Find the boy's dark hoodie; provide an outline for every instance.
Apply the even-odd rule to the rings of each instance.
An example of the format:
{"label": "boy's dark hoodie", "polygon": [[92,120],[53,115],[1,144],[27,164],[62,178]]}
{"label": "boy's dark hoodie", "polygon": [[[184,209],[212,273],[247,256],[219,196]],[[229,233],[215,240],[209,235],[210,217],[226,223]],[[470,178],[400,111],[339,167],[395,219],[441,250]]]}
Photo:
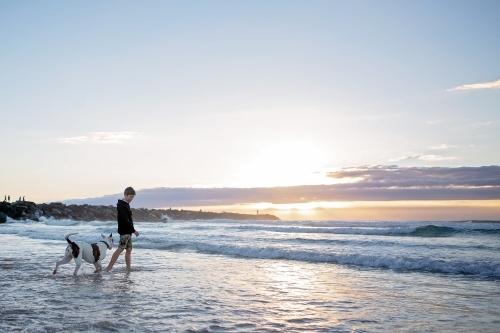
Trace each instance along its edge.
{"label": "boy's dark hoodie", "polygon": [[133,223],[132,214],[129,203],[121,199],[119,199],[117,205],[118,234],[122,235],[131,234],[135,232]]}

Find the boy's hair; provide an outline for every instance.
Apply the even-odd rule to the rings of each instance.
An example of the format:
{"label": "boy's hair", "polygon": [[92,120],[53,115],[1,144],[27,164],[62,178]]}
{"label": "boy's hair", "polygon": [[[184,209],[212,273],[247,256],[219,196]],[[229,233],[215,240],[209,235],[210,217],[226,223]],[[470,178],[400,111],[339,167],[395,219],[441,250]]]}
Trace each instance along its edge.
{"label": "boy's hair", "polygon": [[124,194],[127,195],[136,195],[136,194],[135,190],[131,187],[127,187],[124,191]]}

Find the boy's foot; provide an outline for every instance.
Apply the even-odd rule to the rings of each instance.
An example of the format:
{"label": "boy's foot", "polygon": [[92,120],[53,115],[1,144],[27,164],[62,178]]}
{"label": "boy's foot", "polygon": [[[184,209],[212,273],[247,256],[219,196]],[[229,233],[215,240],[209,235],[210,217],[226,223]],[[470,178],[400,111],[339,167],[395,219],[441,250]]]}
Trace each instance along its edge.
{"label": "boy's foot", "polygon": [[112,271],[111,270],[111,268],[107,267],[104,269],[102,270],[106,272]]}

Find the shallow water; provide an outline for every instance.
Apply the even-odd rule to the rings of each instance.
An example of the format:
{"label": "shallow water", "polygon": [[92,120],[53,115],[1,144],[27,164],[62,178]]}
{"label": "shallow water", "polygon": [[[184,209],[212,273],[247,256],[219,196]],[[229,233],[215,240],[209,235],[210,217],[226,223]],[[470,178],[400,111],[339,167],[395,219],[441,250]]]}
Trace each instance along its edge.
{"label": "shallow water", "polygon": [[[133,269],[129,272],[125,271],[123,255],[111,273],[93,274],[93,264],[85,264],[77,277],[73,277],[74,262],[60,267],[56,276],[51,275],[56,262],[63,256],[66,245],[64,234],[80,232],[71,239],[98,242],[101,233],[116,232],[116,222],[96,222],[88,223],[48,220],[41,223],[11,222],[0,226],[0,331],[49,332],[69,331],[102,332],[116,331],[145,332],[390,332],[498,332],[500,319],[500,223],[465,223],[313,222],[201,221],[162,223],[135,223],[142,236],[134,238]],[[111,255],[109,250],[105,265]]]}

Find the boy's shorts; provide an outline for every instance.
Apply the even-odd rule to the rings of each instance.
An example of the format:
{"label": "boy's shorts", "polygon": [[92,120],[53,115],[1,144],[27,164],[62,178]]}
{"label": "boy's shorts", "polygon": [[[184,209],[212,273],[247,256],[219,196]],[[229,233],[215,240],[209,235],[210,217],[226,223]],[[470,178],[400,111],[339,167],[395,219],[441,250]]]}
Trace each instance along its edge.
{"label": "boy's shorts", "polygon": [[131,234],[127,234],[123,235],[120,235],[120,238],[119,247],[125,249],[132,248],[132,239]]}

